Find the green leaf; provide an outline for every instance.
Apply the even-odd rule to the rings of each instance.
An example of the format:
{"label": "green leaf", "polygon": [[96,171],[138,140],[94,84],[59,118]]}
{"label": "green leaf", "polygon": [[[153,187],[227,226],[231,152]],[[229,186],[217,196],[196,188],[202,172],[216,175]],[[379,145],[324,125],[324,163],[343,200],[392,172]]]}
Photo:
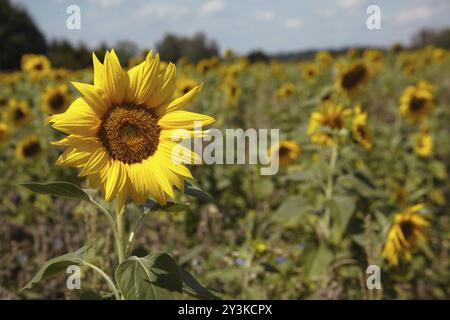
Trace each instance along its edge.
{"label": "green leaf", "polygon": [[141,258],[134,256],[129,258],[120,264],[116,270],[115,277],[118,287],[125,299],[132,300],[178,299],[181,298],[182,290],[182,281],[179,268],[172,257],[166,253],[154,253]]}
{"label": "green leaf", "polygon": [[75,199],[87,201],[91,201],[90,195],[84,191],[80,188],[74,184],[65,182],[54,182],[46,183],[29,182],[25,183],[22,183],[18,185],[25,187],[31,191],[37,193],[50,195],[62,197],[71,199]]}
{"label": "green leaf", "polygon": [[187,181],[185,181],[184,189],[184,193],[187,195],[192,196],[202,201],[207,202],[214,202],[214,201],[211,195],[199,187]]}
{"label": "green leaf", "polygon": [[219,300],[220,298],[201,285],[189,272],[183,269],[180,269],[181,276],[183,283],[183,291],[199,299],[215,300]]}
{"label": "green leaf", "polygon": [[308,260],[305,269],[307,278],[313,280],[323,277],[327,273],[329,265],[330,265],[334,258],[333,252],[325,245],[321,244],[316,250],[312,249],[307,254],[309,257],[309,262]]}
{"label": "green leaf", "polygon": [[187,209],[189,205],[186,203],[179,202],[173,201],[168,201],[165,206],[158,204],[154,199],[150,199],[144,204],[144,208],[146,208],[150,211],[156,211],[173,212],[177,212],[182,211]]}
{"label": "green leaf", "polygon": [[30,281],[23,289],[30,289],[34,287],[38,283],[43,280],[50,278],[58,273],[66,270],[68,266],[73,265],[82,265],[84,261],[84,257],[90,246],[84,246],[75,252],[66,254],[52,259],[46,262]]}
{"label": "green leaf", "polygon": [[352,190],[360,194],[365,197],[369,197],[374,195],[375,191],[375,190],[372,186],[372,184],[367,183],[368,178],[364,176],[364,180],[363,180],[361,175],[357,176],[356,176],[349,174],[348,175],[344,175],[339,177],[337,181],[338,184],[343,187],[347,189]]}
{"label": "green leaf", "polygon": [[305,199],[300,196],[290,196],[280,206],[272,217],[272,220],[276,222],[281,223],[287,228],[291,227],[295,227],[304,221],[303,219],[307,213],[314,211],[309,203]]}
{"label": "green leaf", "polygon": [[335,243],[339,243],[343,236],[347,228],[349,222],[355,210],[355,201],[352,197],[344,196],[337,196],[332,199],[330,204],[331,218],[331,240]]}

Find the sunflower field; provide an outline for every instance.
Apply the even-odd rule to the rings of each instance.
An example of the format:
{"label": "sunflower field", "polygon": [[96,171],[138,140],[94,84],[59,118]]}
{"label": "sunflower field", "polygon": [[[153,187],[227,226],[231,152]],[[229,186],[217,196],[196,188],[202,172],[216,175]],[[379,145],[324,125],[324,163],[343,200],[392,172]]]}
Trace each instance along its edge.
{"label": "sunflower field", "polygon": [[[113,49],[100,59],[94,55],[92,68],[80,70],[55,69],[46,55],[28,54],[22,56],[21,71],[0,73],[0,299],[145,299],[149,298],[252,299],[448,299],[450,279],[450,180],[450,51],[433,46],[411,51],[395,47],[386,50],[354,48],[336,56],[322,50],[309,60],[252,62],[228,50],[223,56],[192,63],[184,59],[172,63],[161,60],[156,52],[122,62]],[[270,154],[278,154],[280,167],[276,175],[262,176],[258,164],[192,164],[191,153],[186,165],[171,164],[168,154],[175,143],[168,140],[169,133],[178,128],[192,129],[192,121],[200,121],[206,128],[279,129],[280,142],[270,148]],[[159,287],[150,293],[143,284],[128,287],[129,273],[140,276],[139,266],[156,272],[149,281]],[[82,268],[81,288],[68,289],[66,268],[72,264]],[[379,274],[375,289],[369,285],[370,266]],[[206,135],[208,131],[187,131],[189,136]]]}

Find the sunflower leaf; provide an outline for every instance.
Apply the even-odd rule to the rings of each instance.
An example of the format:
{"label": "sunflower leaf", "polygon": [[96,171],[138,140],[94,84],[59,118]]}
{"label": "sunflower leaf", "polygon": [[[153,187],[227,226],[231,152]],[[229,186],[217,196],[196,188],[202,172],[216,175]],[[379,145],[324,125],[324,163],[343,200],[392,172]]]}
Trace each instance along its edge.
{"label": "sunflower leaf", "polygon": [[118,287],[125,299],[130,300],[145,300],[168,299],[176,299],[181,297],[183,286],[179,268],[172,257],[166,253],[160,252],[141,257],[132,256],[120,264],[116,270],[115,277]]}
{"label": "sunflower leaf", "polygon": [[144,204],[144,208],[150,211],[154,211],[173,212],[177,212],[182,211],[187,209],[189,205],[188,203],[179,202],[175,201],[169,201],[165,204],[167,205],[162,205],[158,204],[155,200],[151,199],[148,199],[146,203]]}
{"label": "sunflower leaf", "polygon": [[81,266],[84,262],[85,253],[89,250],[89,246],[85,246],[72,253],[70,253],[48,260],[34,276],[30,281],[22,290],[32,288],[41,281],[49,278],[67,269],[69,266],[74,265]]}
{"label": "sunflower leaf", "polygon": [[214,200],[211,195],[202,189],[200,187],[193,184],[191,182],[185,181],[184,188],[184,193],[187,195],[192,196],[202,201],[207,202],[214,202]]}
{"label": "sunflower leaf", "polygon": [[74,184],[65,182],[53,182],[47,183],[29,182],[19,184],[19,186],[22,186],[36,193],[57,196],[71,199],[75,199],[87,201],[91,202],[91,199],[88,193],[87,193],[80,188]]}

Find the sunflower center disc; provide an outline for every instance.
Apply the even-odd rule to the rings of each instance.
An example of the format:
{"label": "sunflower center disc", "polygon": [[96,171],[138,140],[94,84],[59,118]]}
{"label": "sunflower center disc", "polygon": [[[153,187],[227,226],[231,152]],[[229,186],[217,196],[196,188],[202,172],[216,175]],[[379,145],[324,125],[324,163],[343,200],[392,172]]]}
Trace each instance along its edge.
{"label": "sunflower center disc", "polygon": [[411,99],[410,106],[410,107],[413,112],[417,112],[421,110],[425,104],[425,100],[422,98],[418,97],[414,97]]}
{"label": "sunflower center disc", "polygon": [[345,74],[344,75],[342,81],[342,85],[346,90],[350,90],[357,85],[363,80],[367,73],[367,70],[364,65],[359,64]]}
{"label": "sunflower center disc", "polygon": [[53,110],[58,110],[62,108],[64,103],[64,97],[60,94],[56,94],[52,96],[49,101],[50,105]]}
{"label": "sunflower center disc", "polygon": [[112,158],[128,164],[139,163],[153,154],[156,150],[159,143],[159,139],[160,129],[157,123],[157,117],[153,112],[142,105],[137,105],[129,103],[119,105],[115,105],[103,116],[100,128],[98,132],[98,136],[109,153]]}

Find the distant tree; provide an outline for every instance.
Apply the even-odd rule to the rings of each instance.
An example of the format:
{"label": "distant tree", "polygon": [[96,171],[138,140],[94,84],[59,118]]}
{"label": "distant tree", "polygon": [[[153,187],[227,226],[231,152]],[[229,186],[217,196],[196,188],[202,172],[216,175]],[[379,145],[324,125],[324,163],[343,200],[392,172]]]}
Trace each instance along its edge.
{"label": "distant tree", "polygon": [[450,28],[439,30],[431,30],[425,29],[420,31],[415,35],[414,35],[412,39],[412,43],[413,47],[423,47],[428,45],[432,45],[445,48],[450,48]]}
{"label": "distant tree", "polygon": [[86,67],[92,65],[91,54],[90,56],[91,51],[83,43],[79,43],[75,48],[68,40],[55,40],[50,43],[49,48],[48,54],[51,60],[54,67],[62,67],[70,69],[78,69]]}
{"label": "distant tree", "polygon": [[28,14],[24,9],[12,5],[9,0],[0,0],[0,69],[12,69],[19,68],[22,54],[27,53],[45,53],[47,49],[45,39]]}
{"label": "distant tree", "polygon": [[192,37],[182,37],[171,34],[166,35],[156,46],[159,53],[162,59],[175,62],[181,58],[184,57],[193,62],[196,62],[202,59],[210,58],[219,54],[217,45],[214,41],[210,40],[202,33],[198,33]]}
{"label": "distant tree", "polygon": [[137,56],[139,54],[139,50],[136,44],[130,41],[126,40],[121,40],[123,41],[118,41],[114,47],[115,50],[120,60],[122,65],[127,65],[130,58]]}
{"label": "distant tree", "polygon": [[262,51],[260,50],[255,50],[257,51],[252,51],[247,55],[247,59],[252,63],[258,62],[262,62],[267,63],[270,59],[268,55]]}

